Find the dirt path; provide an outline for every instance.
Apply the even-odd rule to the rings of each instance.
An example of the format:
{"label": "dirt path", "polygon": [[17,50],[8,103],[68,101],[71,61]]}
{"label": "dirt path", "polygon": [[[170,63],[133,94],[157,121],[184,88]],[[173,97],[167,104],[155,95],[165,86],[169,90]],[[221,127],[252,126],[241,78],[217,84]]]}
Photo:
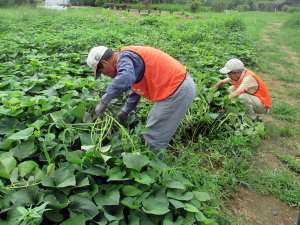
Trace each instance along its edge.
{"label": "dirt path", "polygon": [[[300,210],[290,206],[273,196],[260,194],[243,186],[240,186],[234,196],[233,205],[233,210],[236,214],[240,222],[235,224],[256,225],[262,224],[267,225],[296,225]],[[253,151],[256,153],[253,159],[253,169],[257,169],[264,170],[264,169],[281,170],[286,169],[286,163],[283,162],[270,151],[275,149],[283,154],[295,157],[299,160],[299,155],[295,151],[299,146],[300,140],[296,137],[292,135],[288,137],[273,137],[263,140],[263,146]],[[262,74],[258,73],[264,80],[270,92],[271,96],[278,95],[280,92],[279,100],[285,101],[293,105],[300,105],[300,98],[293,97],[288,94],[291,89],[299,89],[300,87],[299,82],[292,82],[284,81],[275,77],[271,74],[265,73]],[[300,62],[300,58],[296,55],[299,53],[293,52],[290,48],[279,43],[278,47],[284,54],[282,63],[274,63],[274,66],[284,73],[287,71],[286,63],[290,63],[292,66],[288,69],[292,72],[299,74]],[[262,30],[261,36],[263,45],[278,45],[272,37],[270,32],[280,32],[281,23],[269,24],[265,29]],[[270,115],[266,115],[260,116],[265,122],[268,121],[280,128],[288,126],[294,128],[299,126],[298,122],[291,123],[275,119]],[[271,55],[275,52],[261,52],[261,54],[267,54]]]}

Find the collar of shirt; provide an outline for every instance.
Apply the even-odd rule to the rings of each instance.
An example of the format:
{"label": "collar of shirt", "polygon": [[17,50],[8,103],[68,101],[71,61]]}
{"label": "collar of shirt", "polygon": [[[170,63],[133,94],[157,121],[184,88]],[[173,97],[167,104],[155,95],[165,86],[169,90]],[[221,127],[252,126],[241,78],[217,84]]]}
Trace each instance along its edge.
{"label": "collar of shirt", "polygon": [[237,82],[239,86],[242,79],[246,72],[246,68],[241,74],[241,75],[238,81]]}

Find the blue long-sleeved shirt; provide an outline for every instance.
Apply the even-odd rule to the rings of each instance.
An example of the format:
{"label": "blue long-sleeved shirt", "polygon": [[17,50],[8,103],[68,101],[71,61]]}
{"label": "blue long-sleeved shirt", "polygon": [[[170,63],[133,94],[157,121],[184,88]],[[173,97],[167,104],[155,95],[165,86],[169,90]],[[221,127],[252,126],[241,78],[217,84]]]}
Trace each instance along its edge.
{"label": "blue long-sleeved shirt", "polygon": [[[142,58],[137,54],[133,52],[129,51],[124,51],[118,56],[117,65],[117,75],[112,83],[108,85],[106,92],[102,97],[101,101],[107,104],[113,99],[117,98],[119,96],[124,92],[131,90],[132,85],[139,82],[143,79],[145,68],[144,62]],[[129,96],[125,105],[123,111],[128,114],[135,109],[139,102],[141,98],[141,96],[131,91],[130,91]]]}

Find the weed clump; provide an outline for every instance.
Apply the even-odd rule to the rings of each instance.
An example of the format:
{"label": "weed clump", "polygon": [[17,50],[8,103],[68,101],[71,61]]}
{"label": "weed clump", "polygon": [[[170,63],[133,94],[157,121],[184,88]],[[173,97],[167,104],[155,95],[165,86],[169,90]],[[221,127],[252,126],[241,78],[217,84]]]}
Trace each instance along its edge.
{"label": "weed clump", "polygon": [[[295,28],[300,28],[300,14],[298,13],[294,13],[285,21],[284,26],[284,27]],[[289,10],[291,8],[290,6]]]}

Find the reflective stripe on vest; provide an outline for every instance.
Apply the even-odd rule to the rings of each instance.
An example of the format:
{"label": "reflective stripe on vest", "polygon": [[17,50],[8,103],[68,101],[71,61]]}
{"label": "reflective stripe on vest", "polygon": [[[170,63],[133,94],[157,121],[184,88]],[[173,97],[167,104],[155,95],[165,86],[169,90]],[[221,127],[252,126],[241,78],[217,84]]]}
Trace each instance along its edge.
{"label": "reflective stripe on vest", "polygon": [[125,51],[131,51],[138,54],[143,59],[145,66],[145,70],[143,79],[139,83],[132,85],[131,90],[136,93],[154,102],[162,100],[172,95],[185,78],[187,70],[181,63],[166,53],[160,50],[151,47],[141,46],[130,46],[121,48],[119,54]]}
{"label": "reflective stripe on vest", "polygon": [[[269,109],[271,106],[271,98],[267,88],[265,84],[262,80],[262,79],[252,72],[248,70],[246,70],[246,71],[242,78],[240,83],[241,83],[245,76],[250,75],[254,77],[257,80],[258,84],[258,90],[253,94],[249,93],[245,91],[242,93],[246,93],[252,95],[253,95],[259,98],[263,104],[264,103]],[[236,90],[237,88],[237,83],[238,82],[234,81],[234,86]]]}

